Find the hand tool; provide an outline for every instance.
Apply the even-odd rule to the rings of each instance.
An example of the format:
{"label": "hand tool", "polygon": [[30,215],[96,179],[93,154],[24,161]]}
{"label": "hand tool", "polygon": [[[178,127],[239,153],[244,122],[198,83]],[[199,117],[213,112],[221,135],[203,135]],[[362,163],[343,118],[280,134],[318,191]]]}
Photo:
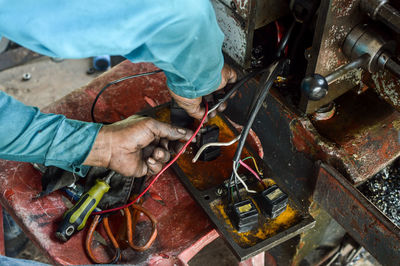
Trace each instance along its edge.
{"label": "hand tool", "polygon": [[[95,264],[112,264],[116,263],[120,260],[121,254],[121,250],[117,240],[112,231],[109,222],[109,218],[108,214],[104,215],[96,215],[93,220],[88,231],[85,244],[87,254]],[[139,205],[140,204],[134,204],[123,209],[125,219],[126,227],[126,239],[130,247],[136,251],[142,252],[150,248],[150,247],[154,242],[156,238],[157,234],[157,222],[154,216],[146,209]],[[92,250],[92,244],[95,230],[102,220],[103,221],[103,225],[109,239],[115,251],[113,258],[106,262],[101,261],[93,254],[95,254]],[[141,246],[136,245],[133,241],[134,234],[136,226],[140,212],[147,216],[151,223],[152,229],[151,234],[149,238],[145,244]],[[133,212],[129,209],[132,208]]]}
{"label": "hand tool", "polygon": [[74,233],[83,229],[89,216],[96,207],[104,195],[110,188],[109,184],[111,179],[115,173],[114,171],[110,171],[104,179],[97,179],[95,184],[89,191],[82,195],[77,203],[70,209],[65,213],[56,233],[57,238],[64,242],[68,241]]}

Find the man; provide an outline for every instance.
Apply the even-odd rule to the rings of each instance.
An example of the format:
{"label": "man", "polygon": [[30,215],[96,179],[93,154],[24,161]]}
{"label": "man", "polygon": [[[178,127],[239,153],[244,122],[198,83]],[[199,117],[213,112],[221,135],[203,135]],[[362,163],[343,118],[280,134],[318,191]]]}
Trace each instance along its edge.
{"label": "man", "polygon": [[[87,57],[104,54],[123,55],[133,62],[152,62],[164,71],[172,97],[193,117],[199,119],[204,115],[204,110],[200,105],[203,96],[224,87],[227,82],[234,82],[237,74],[228,66],[224,64],[221,50],[223,35],[218,26],[210,0],[139,0],[101,1],[97,0],[77,1],[46,0],[36,1],[25,0],[13,1],[0,0],[0,34],[13,41],[32,50],[52,57],[73,58]],[[149,158],[142,158],[142,150],[156,139],[179,140],[187,141],[193,132],[150,119],[134,116],[115,124],[104,126],[98,124],[66,119],[63,115],[44,114],[35,108],[26,106],[0,91],[0,159],[32,162],[57,166],[84,176],[90,166],[108,167],[126,176],[139,176],[158,173],[170,156],[169,152],[162,147],[155,148]]]}

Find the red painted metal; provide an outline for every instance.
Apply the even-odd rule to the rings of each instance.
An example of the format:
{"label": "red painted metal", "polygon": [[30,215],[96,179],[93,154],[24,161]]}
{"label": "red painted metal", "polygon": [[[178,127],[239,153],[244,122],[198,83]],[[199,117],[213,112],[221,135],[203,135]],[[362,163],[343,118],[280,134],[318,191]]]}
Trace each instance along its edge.
{"label": "red painted metal", "polygon": [[264,266],[265,264],[265,253],[263,252],[255,256],[239,263],[239,266]]}
{"label": "red painted metal", "polygon": [[[41,190],[41,174],[28,163],[23,163],[0,160],[0,202],[25,232],[30,239],[46,254],[53,263],[66,265],[91,263],[84,250],[84,243],[87,228],[73,237],[66,243],[60,243],[54,236],[57,225],[63,214],[67,209],[64,198],[62,193],[57,191],[41,199],[32,200]],[[143,204],[156,218],[158,222],[158,235],[156,241],[148,251],[141,253],[128,249],[123,252],[124,262],[136,264],[165,265],[184,265],[202,248],[218,236],[206,215],[191,197],[179,181],[172,170],[167,170],[154,185],[150,190],[150,196]],[[125,118],[141,110],[170,101],[170,97],[167,89],[165,76],[161,73],[155,75],[128,80],[112,86],[101,96],[97,104],[95,114],[98,121],[114,122]],[[125,76],[155,70],[154,66],[150,64],[135,64],[125,61],[97,78],[86,86],[75,91],[44,109],[43,112],[65,114],[68,118],[86,121],[90,121],[90,108],[95,97],[101,88],[111,81]],[[94,253],[101,259],[106,259],[107,254],[100,245],[93,245]]]}
{"label": "red painted metal", "polygon": [[3,217],[3,213],[1,205],[0,206],[0,255],[5,255],[5,249],[4,234]]}

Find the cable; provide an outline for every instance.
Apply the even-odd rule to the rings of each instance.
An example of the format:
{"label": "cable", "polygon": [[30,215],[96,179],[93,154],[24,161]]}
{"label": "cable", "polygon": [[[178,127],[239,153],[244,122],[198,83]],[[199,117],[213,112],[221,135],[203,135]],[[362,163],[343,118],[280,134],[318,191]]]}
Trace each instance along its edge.
{"label": "cable", "polygon": [[278,47],[276,56],[277,58],[281,58],[284,54],[289,40],[296,25],[296,22],[295,19],[289,28],[287,32],[284,36],[280,41]]}
{"label": "cable", "polygon": [[98,212],[93,212],[92,215],[107,213],[115,211],[126,208],[132,205],[133,204],[144,195],[157,180],[181,155],[199,132],[204,123],[206,118],[207,118],[208,106],[207,102],[205,102],[205,114],[202,119],[198,127],[194,133],[188,141],[171,161],[160,171],[145,189],[133,200],[129,203],[122,206],[102,211]]}
{"label": "cable", "polygon": [[259,169],[256,161],[254,157],[250,156],[249,156],[245,158],[241,161],[243,162],[249,159],[252,159],[254,165],[258,174],[260,175],[264,175],[263,174]]}
{"label": "cable", "polygon": [[200,148],[192,160],[193,163],[195,163],[198,159],[204,150],[205,150],[209,147],[216,146],[229,146],[233,144],[239,140],[240,139],[240,135],[237,136],[237,137],[232,140],[228,142],[213,142],[205,144]]}
{"label": "cable", "polygon": [[233,171],[235,175],[235,176],[241,183],[244,187],[247,192],[250,193],[257,193],[257,192],[253,190],[249,190],[248,186],[246,184],[243,180],[238,174],[237,172],[237,168],[238,166],[236,162],[233,162]]}
{"label": "cable", "polygon": [[241,160],[239,160],[239,163],[253,174],[257,179],[264,187],[265,189],[266,187],[266,186],[262,180],[254,170]]}
{"label": "cable", "polygon": [[234,156],[233,161],[237,163],[239,160],[246,140],[251,127],[255,119],[257,114],[270,90],[277,76],[281,73],[286,62],[286,59],[282,59],[272,64],[269,68],[270,69],[269,73],[264,76],[261,88],[262,88],[260,95],[256,101],[254,108],[251,111],[247,123],[243,129],[241,135],[236,152]]}
{"label": "cable", "polygon": [[268,70],[269,69],[263,68],[261,69],[256,69],[250,72],[244,76],[238,81],[235,84],[230,91],[225,94],[223,98],[219,99],[217,104],[215,104],[212,108],[211,107],[207,113],[207,115],[216,110],[220,105],[226,101],[242,86],[252,78],[259,74],[264,72]]}
{"label": "cable", "polygon": [[[154,71],[148,72],[124,77],[113,81],[104,86],[99,92],[96,97],[92,105],[91,110],[91,118],[94,123],[96,123],[96,120],[94,114],[95,106],[99,98],[104,91],[110,86],[117,83],[130,79],[138,77],[151,75],[159,73],[163,71],[164,70],[156,70]],[[102,124],[106,124],[108,123],[104,123]]]}

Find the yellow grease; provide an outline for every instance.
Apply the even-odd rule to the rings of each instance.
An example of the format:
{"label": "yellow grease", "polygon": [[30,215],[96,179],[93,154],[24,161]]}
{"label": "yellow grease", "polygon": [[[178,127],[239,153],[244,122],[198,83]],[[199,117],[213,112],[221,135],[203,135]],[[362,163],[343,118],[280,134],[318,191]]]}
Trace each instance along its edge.
{"label": "yellow grease", "polygon": [[228,216],[225,211],[225,207],[218,199],[211,204],[212,209],[216,215],[224,220],[227,226],[227,230],[231,235],[236,243],[243,248],[248,248],[287,229],[301,220],[300,214],[289,205],[285,211],[275,219],[265,219],[260,213],[261,218],[259,218],[259,224],[256,229],[254,229],[248,232],[239,233],[232,224]]}

